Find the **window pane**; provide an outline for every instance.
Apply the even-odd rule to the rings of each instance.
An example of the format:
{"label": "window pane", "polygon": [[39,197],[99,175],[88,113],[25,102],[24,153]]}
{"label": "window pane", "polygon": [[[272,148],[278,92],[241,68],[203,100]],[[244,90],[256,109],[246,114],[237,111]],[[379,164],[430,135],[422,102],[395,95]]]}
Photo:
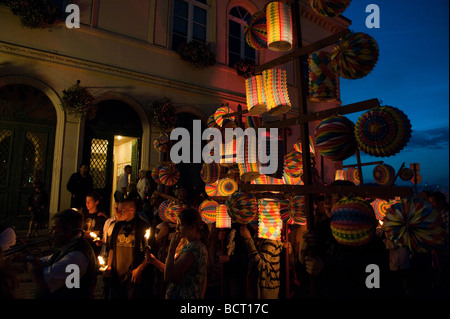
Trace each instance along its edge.
{"label": "window pane", "polygon": [[233,37],[230,36],[229,39],[229,51],[235,53],[240,54],[241,43],[240,39]]}
{"label": "window pane", "polygon": [[253,61],[257,60],[256,59],[255,49],[251,48],[246,42],[244,46],[245,54],[245,59]]}
{"label": "window pane", "polygon": [[194,22],[205,25],[207,24],[207,11],[201,8],[194,6]]}
{"label": "window pane", "polygon": [[241,34],[241,25],[238,23],[232,20],[230,20],[229,23],[229,35],[240,38]]}
{"label": "window pane", "polygon": [[206,42],[206,28],[204,25],[194,24],[193,27],[193,39],[198,40],[204,42]]}
{"label": "window pane", "polygon": [[229,66],[232,67],[238,62],[242,59],[241,58],[239,54],[235,54],[230,52],[229,55]]}
{"label": "window pane", "polygon": [[196,0],[196,2],[198,2],[202,3],[206,5],[207,3],[207,1],[205,0]]}
{"label": "window pane", "polygon": [[186,18],[187,20],[188,16],[188,3],[185,2],[181,0],[175,0],[174,3],[174,15],[177,16],[181,16]]}
{"label": "window pane", "polygon": [[183,44],[187,43],[187,37],[185,36],[174,34],[173,33],[172,40],[172,48],[173,50],[177,50],[181,44]]}
{"label": "window pane", "polygon": [[174,33],[178,33],[182,34],[187,35],[188,25],[188,21],[184,19],[176,17],[174,17],[173,28]]}

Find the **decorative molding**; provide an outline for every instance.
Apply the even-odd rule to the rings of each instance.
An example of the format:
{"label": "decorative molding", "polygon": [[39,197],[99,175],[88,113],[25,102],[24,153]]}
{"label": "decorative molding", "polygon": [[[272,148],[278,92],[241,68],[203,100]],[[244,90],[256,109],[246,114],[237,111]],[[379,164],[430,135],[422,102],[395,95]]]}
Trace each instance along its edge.
{"label": "decorative molding", "polygon": [[[333,33],[337,33],[342,31],[346,29],[351,23],[351,21],[341,16],[334,18],[330,18],[324,17],[318,14],[308,5],[302,3],[300,9],[300,16],[325,29]],[[338,20],[343,20],[340,24]]]}

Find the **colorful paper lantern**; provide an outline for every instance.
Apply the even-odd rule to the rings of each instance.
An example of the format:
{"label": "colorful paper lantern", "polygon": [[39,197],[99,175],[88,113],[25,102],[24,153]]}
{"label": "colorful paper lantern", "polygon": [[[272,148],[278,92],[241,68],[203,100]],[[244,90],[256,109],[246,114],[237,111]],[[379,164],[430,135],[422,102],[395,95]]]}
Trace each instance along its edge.
{"label": "colorful paper lantern", "polygon": [[358,79],[366,76],[372,71],[378,60],[379,54],[379,50],[377,42],[370,36],[364,33],[358,32],[356,33],[350,33],[339,40],[333,50],[331,57],[333,67],[340,76],[347,79]]}
{"label": "colorful paper lantern", "polygon": [[289,4],[282,2],[278,1],[274,1],[267,4],[266,11],[267,35],[267,45],[270,50],[277,51],[287,51],[291,50],[293,43],[292,20],[291,8]]}
{"label": "colorful paper lantern", "polygon": [[234,112],[232,109],[226,106],[222,106],[217,109],[214,114],[214,118],[216,122],[219,127],[222,127],[224,119],[226,118],[234,121],[235,120],[235,116],[228,117],[224,117],[224,115],[227,115]]}
{"label": "colorful paper lantern", "polygon": [[247,224],[253,220],[257,214],[258,208],[256,197],[253,193],[247,192],[240,192],[236,191],[227,199],[226,204],[228,211],[229,216],[231,217],[232,221],[236,222],[240,224]]}
{"label": "colorful paper lantern", "polygon": [[379,164],[374,167],[373,172],[373,176],[376,183],[383,186],[391,186],[394,181],[395,175],[395,170],[391,165],[385,164]]}
{"label": "colorful paper lantern", "polygon": [[154,147],[158,152],[163,153],[168,151],[169,145],[169,138],[167,134],[163,133],[158,138],[154,140]]}
{"label": "colorful paper lantern", "polygon": [[181,211],[183,208],[181,205],[177,204],[173,204],[165,211],[166,213],[166,220],[176,224],[177,222],[178,215]]}
{"label": "colorful paper lantern", "polygon": [[[261,134],[261,137],[265,138],[266,150],[266,156],[270,155],[270,160],[266,163],[260,160],[260,164],[259,165],[261,173],[274,178],[281,179],[283,178],[284,170],[284,166],[285,146],[283,140],[277,136],[273,136],[268,132],[266,131]],[[269,172],[268,169],[270,168],[276,170],[273,172]],[[275,156],[276,158],[276,164],[275,161]]]}
{"label": "colorful paper lantern", "polygon": [[226,205],[222,204],[221,204],[217,207],[216,220],[216,228],[231,228],[231,219],[229,215],[228,214]]}
{"label": "colorful paper lantern", "polygon": [[310,5],[311,3],[311,8],[317,13],[323,16],[328,17],[335,17],[341,15],[347,8],[350,4],[351,0],[311,0]]}
{"label": "colorful paper lantern", "polygon": [[263,75],[255,75],[245,80],[246,96],[247,107],[249,114],[254,115],[258,115],[262,114],[267,111],[266,98]]}
{"label": "colorful paper lantern", "polygon": [[244,127],[247,128],[258,128],[262,123],[262,118],[258,116],[244,116],[245,121],[244,123]]}
{"label": "colorful paper lantern", "polygon": [[284,156],[284,174],[290,176],[288,177],[299,178],[303,171],[302,159],[302,155],[301,153],[294,150],[292,150]]}
{"label": "colorful paper lantern", "polygon": [[241,180],[245,182],[249,182],[259,177],[261,174],[259,171],[259,165],[257,157],[257,143],[253,143],[249,142],[247,138],[243,137],[245,138],[243,144],[244,148],[243,152],[238,152],[237,156],[237,161],[240,177]]}
{"label": "colorful paper lantern", "polygon": [[330,53],[323,51],[310,54],[308,59],[309,71],[309,99],[318,102],[333,102],[338,100],[337,76],[334,70],[330,65],[331,57]]}
{"label": "colorful paper lantern", "polygon": [[164,221],[169,222],[173,222],[167,217],[171,215],[170,214],[168,211],[169,211],[171,206],[175,204],[172,200],[165,200],[159,205],[158,210],[159,217]]}
{"label": "colorful paper lantern", "polygon": [[262,50],[267,48],[267,33],[266,12],[262,11],[254,13],[249,24],[244,27],[244,32],[247,44],[251,47],[257,50]]}
{"label": "colorful paper lantern", "polygon": [[397,108],[389,106],[383,106],[368,111],[361,115],[355,126],[354,132],[358,146],[360,150],[370,155],[378,157],[388,157],[394,155],[402,150],[408,142],[411,136],[411,125],[409,120],[403,112]]}
{"label": "colorful paper lantern", "polygon": [[407,168],[402,168],[400,171],[399,176],[402,180],[406,181],[410,180],[414,177],[414,173],[411,169]]}
{"label": "colorful paper lantern", "polygon": [[201,215],[202,219],[205,223],[210,224],[216,222],[216,220],[217,210],[219,205],[216,201],[212,200],[204,200],[199,206],[199,211]]}
{"label": "colorful paper lantern", "polygon": [[218,180],[220,176],[220,165],[217,163],[213,162],[211,163],[203,163],[201,168],[200,175],[201,179],[206,183],[212,183]]}
{"label": "colorful paper lantern", "polygon": [[283,223],[288,223],[286,224],[290,225],[294,224],[290,217],[291,216],[290,209],[290,200],[288,199],[283,199],[281,200],[280,201],[280,216]]}
{"label": "colorful paper lantern", "polygon": [[[315,156],[315,152],[313,139],[311,135],[309,135],[309,141],[310,157],[314,157]],[[298,142],[294,144],[293,145],[294,150],[300,153],[302,153],[302,146],[301,142]]]}
{"label": "colorful paper lantern", "polygon": [[290,217],[293,222],[297,224],[304,225],[306,225],[306,220],[305,201],[305,197],[302,195],[295,195],[290,198],[289,203]]}
{"label": "colorful paper lantern", "polygon": [[282,179],[274,178],[267,175],[261,174],[259,177],[251,181],[251,184],[262,185],[281,185],[285,184],[285,182],[284,178]]}
{"label": "colorful paper lantern", "polygon": [[444,227],[444,223],[439,211],[434,209],[427,203],[421,199],[402,198],[399,203],[393,204],[386,212],[383,222],[382,228],[387,238],[399,245],[407,248],[413,252],[428,252],[442,244],[445,236],[449,236]]}
{"label": "colorful paper lantern", "polygon": [[158,176],[160,183],[166,186],[170,186],[175,185],[178,181],[180,177],[180,173],[178,169],[175,164],[166,164],[159,167]]}
{"label": "colorful paper lantern", "polygon": [[264,198],[258,200],[259,221],[258,226],[258,237],[268,239],[281,241],[281,233],[283,221],[282,222],[280,211],[280,200],[276,199]]}
{"label": "colorful paper lantern", "polygon": [[262,72],[264,86],[264,90],[266,98],[267,111],[270,115],[274,116],[283,114],[287,112],[291,109],[291,103],[289,97],[287,85],[287,74],[285,70],[281,69],[267,69]]}
{"label": "colorful paper lantern", "polygon": [[219,196],[218,194],[218,190],[217,185],[218,187],[218,181],[211,183],[205,183],[205,191],[207,195],[211,197],[215,196]]}
{"label": "colorful paper lantern", "polygon": [[336,115],[323,120],[317,127],[315,132],[316,148],[321,155],[326,158],[333,161],[342,161],[353,155],[357,149],[357,145],[354,133],[354,123],[344,116]]}
{"label": "colorful paper lantern", "polygon": [[357,168],[351,167],[344,171],[345,180],[353,182],[355,185],[359,185],[360,183],[360,178],[359,171]]}
{"label": "colorful paper lantern", "polygon": [[330,227],[333,235],[338,243],[351,246],[361,246],[369,242],[375,234],[377,222],[374,211],[370,203],[362,198],[356,197],[345,197],[332,206],[330,218]]}
{"label": "colorful paper lantern", "polygon": [[336,170],[335,175],[335,180],[345,180],[345,177],[344,170]]}
{"label": "colorful paper lantern", "polygon": [[232,179],[227,177],[228,178],[219,179],[217,183],[217,190],[218,196],[228,196],[232,194],[238,190],[238,186],[235,180]]}
{"label": "colorful paper lantern", "polygon": [[153,168],[151,172],[151,176],[153,179],[157,184],[161,184],[161,182],[159,178],[159,172],[160,166],[157,166]]}

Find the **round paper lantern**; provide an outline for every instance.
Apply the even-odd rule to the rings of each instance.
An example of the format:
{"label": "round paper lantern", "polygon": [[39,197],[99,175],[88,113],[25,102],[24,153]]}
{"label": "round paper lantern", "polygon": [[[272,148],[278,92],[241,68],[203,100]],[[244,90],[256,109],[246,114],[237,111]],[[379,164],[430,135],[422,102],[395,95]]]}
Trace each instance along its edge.
{"label": "round paper lantern", "polygon": [[160,183],[164,185],[169,186],[175,185],[178,181],[180,177],[180,173],[176,165],[172,164],[168,164],[161,166],[159,169],[158,175]]}
{"label": "round paper lantern", "polygon": [[263,11],[259,11],[254,14],[249,24],[244,27],[244,32],[247,44],[251,47],[257,50],[262,50],[267,48],[267,32],[266,13]]}
{"label": "round paper lantern", "polygon": [[375,234],[377,222],[374,211],[370,203],[363,199],[358,197],[345,197],[332,206],[330,221],[330,227],[335,240],[342,244],[352,246],[360,246],[369,242]]}
{"label": "round paper lantern", "polygon": [[217,207],[216,220],[216,228],[231,228],[231,219],[229,215],[228,214],[226,205],[222,204],[221,204]]}
{"label": "round paper lantern", "polygon": [[167,152],[167,151],[169,147],[169,138],[167,134],[161,134],[158,138],[154,140],[154,147],[157,151],[162,153]]}
{"label": "round paper lantern", "polygon": [[216,222],[216,220],[217,210],[219,205],[216,201],[212,200],[204,200],[199,206],[199,211],[204,222],[210,224]]}
{"label": "round paper lantern", "polygon": [[220,176],[220,165],[214,162],[210,163],[203,163],[201,168],[200,175],[201,179],[206,183],[212,183],[218,180]]}
{"label": "round paper lantern", "polygon": [[230,178],[222,178],[224,179],[219,179],[217,186],[218,197],[219,196],[228,196],[232,194],[236,191],[238,190],[238,186],[235,180],[234,180]]}
{"label": "round paper lantern", "polygon": [[285,155],[284,160],[284,174],[290,176],[288,177],[299,178],[303,171],[302,160],[302,155],[301,153],[294,150],[291,151]]}
{"label": "round paper lantern", "polygon": [[400,110],[394,107],[388,106],[383,106],[368,111],[359,118],[355,126],[355,135],[358,146],[362,151],[370,155],[378,157],[389,157],[401,151],[408,142],[411,136],[411,125],[409,120],[405,114]]}
{"label": "round paper lantern", "polygon": [[374,210],[377,220],[383,220],[384,216],[385,216],[386,212],[391,205],[388,201],[381,199],[376,199],[372,201],[371,204]]}
{"label": "round paper lantern", "polygon": [[257,214],[258,209],[256,197],[253,193],[247,192],[240,192],[236,191],[227,199],[226,204],[228,209],[228,213],[232,220],[240,224],[246,224],[250,222],[254,219]]}
{"label": "round paper lantern", "polygon": [[387,164],[379,164],[374,167],[373,172],[373,176],[376,183],[383,186],[391,186],[394,180],[396,174],[395,173],[395,169],[391,166]]}
{"label": "round paper lantern", "polygon": [[338,100],[337,77],[333,69],[330,65],[330,54],[327,52],[321,51],[310,54],[308,59],[309,71],[309,99],[318,102],[332,102]]}
{"label": "round paper lantern", "polygon": [[321,155],[332,161],[342,161],[353,155],[357,149],[357,145],[354,134],[354,123],[344,116],[336,115],[323,120],[317,127],[315,132],[316,148]]}
{"label": "round paper lantern", "polygon": [[[225,115],[232,113],[233,113],[233,110],[230,108],[226,106],[222,106],[217,109],[214,114],[214,118],[216,122],[219,127],[222,127],[224,119],[225,119],[224,116]],[[236,117],[232,116],[230,117],[226,117],[226,118],[234,121]]]}
{"label": "round paper lantern", "polygon": [[246,96],[246,100],[249,114],[254,115],[258,115],[262,114],[267,111],[266,98],[263,75],[255,75],[245,80]]}
{"label": "round paper lantern", "polygon": [[344,12],[350,4],[351,0],[311,0],[311,6],[314,11],[319,14],[326,17],[334,17],[338,16]]}
{"label": "round paper lantern", "polygon": [[302,195],[295,195],[290,198],[289,205],[290,213],[290,217],[293,222],[297,224],[304,225],[306,224],[305,200],[305,197]]}
{"label": "round paper lantern", "polygon": [[289,4],[278,1],[274,1],[267,4],[266,11],[267,35],[267,45],[270,50],[277,51],[289,51],[292,47],[293,42],[292,23],[292,18],[291,9]]}
{"label": "round paper lantern", "polygon": [[207,195],[211,197],[215,196],[219,196],[217,187],[218,183],[218,181],[211,183],[205,183],[205,191]]}
{"label": "round paper lantern", "polygon": [[159,205],[158,210],[159,217],[164,221],[168,222],[172,222],[169,220],[168,220],[166,216],[168,216],[167,210],[169,210],[171,205],[172,205],[175,203],[171,200],[165,200]]}
{"label": "round paper lantern", "polygon": [[262,71],[263,80],[264,84],[264,90],[266,98],[267,111],[270,115],[274,116],[283,114],[287,112],[291,109],[291,103],[289,97],[287,86],[287,74],[285,70],[281,69],[269,69]]}
{"label": "round paper lantern", "polygon": [[399,202],[394,204],[387,210],[384,218],[382,227],[387,238],[399,245],[405,247],[414,252],[428,252],[432,249],[442,245],[444,237],[448,235],[445,230],[443,220],[439,212],[421,199],[403,198]]}
{"label": "round paper lantern", "polygon": [[364,33],[358,32],[356,33],[350,33],[339,40],[333,50],[331,57],[333,67],[340,76],[347,79],[358,79],[366,76],[372,71],[378,60],[379,54],[379,50],[377,42],[370,36]]}
{"label": "round paper lantern", "polygon": [[357,168],[351,167],[344,171],[345,180],[351,181],[352,182],[356,185],[359,185],[360,183],[360,178],[359,171]]}
{"label": "round paper lantern", "polygon": [[258,237],[267,239],[276,240],[281,240],[281,233],[283,221],[282,222],[280,211],[280,200],[268,198],[258,199],[259,222],[258,225]]}
{"label": "round paper lantern", "polygon": [[177,204],[173,204],[165,211],[166,213],[166,219],[173,223],[177,223],[178,214],[180,213],[183,208],[181,205]]}
{"label": "round paper lantern", "polygon": [[[314,144],[312,136],[310,134],[309,139],[310,158],[315,156]],[[301,142],[298,142],[294,144],[293,145],[294,150],[300,153],[302,153],[302,146]]]}
{"label": "round paper lantern", "polygon": [[399,176],[402,180],[406,181],[411,180],[414,176],[414,174],[412,170],[408,168],[402,168],[400,171]]}
{"label": "round paper lantern", "polygon": [[151,176],[153,179],[157,184],[161,184],[161,182],[159,178],[159,172],[160,166],[157,166],[153,168],[151,172]]}

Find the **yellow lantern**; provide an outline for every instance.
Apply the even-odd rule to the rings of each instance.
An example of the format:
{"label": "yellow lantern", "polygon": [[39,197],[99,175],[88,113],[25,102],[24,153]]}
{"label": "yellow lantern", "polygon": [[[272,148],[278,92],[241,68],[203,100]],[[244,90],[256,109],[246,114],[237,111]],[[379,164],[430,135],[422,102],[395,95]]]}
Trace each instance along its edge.
{"label": "yellow lantern", "polygon": [[273,1],[268,4],[266,8],[267,32],[267,44],[269,49],[275,51],[288,51],[292,48],[293,40],[293,36],[292,17],[291,8],[289,4],[278,1]]}
{"label": "yellow lantern", "polygon": [[266,97],[267,110],[270,115],[274,116],[283,114],[287,112],[291,109],[291,104],[288,93],[287,84],[287,72],[282,69],[267,69],[262,72]]}
{"label": "yellow lantern", "polygon": [[231,218],[228,214],[227,208],[226,205],[222,204],[217,207],[216,222],[216,228],[231,228]]}
{"label": "yellow lantern", "polygon": [[258,228],[258,237],[268,239],[281,241],[281,233],[283,222],[281,218],[280,207],[280,200],[276,199],[267,198],[263,198],[258,200],[259,221]]}
{"label": "yellow lantern", "polygon": [[256,75],[245,80],[246,96],[248,110],[250,115],[259,115],[263,113],[267,110],[263,79],[262,75]]}

